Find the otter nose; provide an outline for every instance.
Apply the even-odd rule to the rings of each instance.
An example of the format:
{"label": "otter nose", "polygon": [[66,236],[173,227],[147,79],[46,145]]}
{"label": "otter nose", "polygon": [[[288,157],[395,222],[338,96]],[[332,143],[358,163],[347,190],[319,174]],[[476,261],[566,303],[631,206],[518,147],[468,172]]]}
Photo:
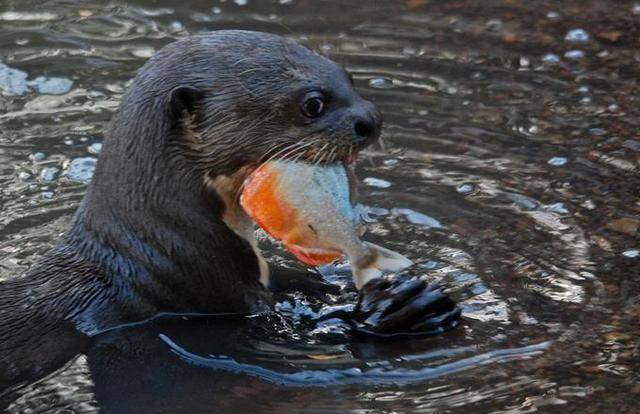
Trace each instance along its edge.
{"label": "otter nose", "polygon": [[374,142],[379,137],[382,124],[382,120],[380,114],[373,104],[366,102],[366,104],[362,111],[355,116],[354,121],[354,127],[355,139],[359,144],[368,145]]}

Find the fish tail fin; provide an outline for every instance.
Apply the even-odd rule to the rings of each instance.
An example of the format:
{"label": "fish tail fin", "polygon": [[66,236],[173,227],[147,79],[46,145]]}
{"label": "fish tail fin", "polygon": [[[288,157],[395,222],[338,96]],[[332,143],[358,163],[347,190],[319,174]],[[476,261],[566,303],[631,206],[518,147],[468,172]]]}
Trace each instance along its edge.
{"label": "fish tail fin", "polygon": [[368,261],[362,266],[352,263],[352,267],[355,285],[358,290],[369,281],[373,279],[381,277],[386,272],[398,272],[412,265],[412,261],[401,254],[369,242],[364,242],[373,253],[373,259]]}

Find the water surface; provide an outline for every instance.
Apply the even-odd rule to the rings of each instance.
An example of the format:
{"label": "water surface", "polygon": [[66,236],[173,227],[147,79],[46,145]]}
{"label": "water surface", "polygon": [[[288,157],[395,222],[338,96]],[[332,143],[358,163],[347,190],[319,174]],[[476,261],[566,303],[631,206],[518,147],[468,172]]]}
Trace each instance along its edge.
{"label": "water surface", "polygon": [[[380,106],[385,116],[384,145],[372,149],[359,165],[361,206],[368,223],[369,237],[420,262],[414,272],[444,285],[464,310],[464,325],[440,337],[384,342],[349,337],[337,323],[318,326],[312,319],[342,302],[333,294],[315,296],[296,291],[280,294],[278,307],[282,316],[258,320],[160,320],[103,335],[90,350],[42,381],[1,397],[7,412],[445,412],[637,412],[640,395],[638,332],[640,277],[640,3],[624,1],[345,1],[287,0],[79,2],[4,1],[0,9],[0,280],[19,275],[56,241],[82,197],[96,161],[107,124],[134,73],[160,47],[179,37],[207,30],[235,28],[269,31],[297,39],[340,63],[353,73],[357,88]],[[321,276],[344,292],[349,274],[339,266],[319,269]],[[287,253],[263,240],[270,262],[299,268]]]}

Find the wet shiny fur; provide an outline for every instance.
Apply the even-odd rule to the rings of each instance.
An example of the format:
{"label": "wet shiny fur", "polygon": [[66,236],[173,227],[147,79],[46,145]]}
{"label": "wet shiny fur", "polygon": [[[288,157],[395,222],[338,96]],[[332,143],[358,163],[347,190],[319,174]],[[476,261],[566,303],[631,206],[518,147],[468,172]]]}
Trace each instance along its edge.
{"label": "wet shiny fur", "polygon": [[[236,197],[243,175],[272,158],[293,158],[321,164],[350,158],[380,135],[381,117],[375,107],[357,94],[347,73],[331,61],[279,36],[255,32],[220,31],[185,38],[162,49],[140,69],[113,119],[92,181],[67,230],[56,245],[24,274],[0,283],[0,390],[18,386],[48,374],[87,348],[98,334],[124,324],[144,320],[163,312],[200,314],[261,312],[269,309],[272,298],[266,287],[265,265],[248,230],[246,218],[237,209]],[[325,91],[328,110],[316,119],[305,118],[300,112],[300,99],[311,90]]]}
{"label": "wet shiny fur", "polygon": [[[215,180],[275,156],[296,156],[311,160],[323,156],[326,161],[348,156],[378,136],[381,118],[374,106],[357,95],[346,72],[332,62],[297,44],[274,35],[240,31],[220,31],[186,38],[165,47],[142,67],[122,101],[108,131],[94,177],[67,231],[57,245],[23,275],[0,284],[0,389],[43,375],[79,351],[87,336],[124,323],[141,320],[162,312],[249,312],[267,309],[271,297],[260,281],[261,265],[251,241],[241,236],[225,222],[225,196],[216,192]],[[300,114],[299,97],[310,89],[321,89],[331,96],[330,110],[320,119],[311,121]],[[366,137],[354,132],[354,123],[365,121],[371,126]],[[67,337],[71,346],[63,346]]]}

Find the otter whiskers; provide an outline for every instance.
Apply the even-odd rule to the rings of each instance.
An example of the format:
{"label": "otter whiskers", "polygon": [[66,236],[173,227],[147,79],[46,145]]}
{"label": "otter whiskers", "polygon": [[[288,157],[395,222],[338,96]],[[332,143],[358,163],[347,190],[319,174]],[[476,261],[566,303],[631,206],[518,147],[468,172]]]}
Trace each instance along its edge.
{"label": "otter whiskers", "polygon": [[[305,154],[303,150],[315,142],[307,142],[299,141],[292,144],[288,145],[283,148],[279,150],[264,161],[260,161],[259,165],[267,164],[275,159],[279,156],[282,158],[287,158],[299,151],[301,152],[294,157],[297,159]],[[233,198],[235,203],[239,202],[240,194],[241,196],[244,186],[243,182],[236,190],[236,192]],[[267,150],[262,158],[266,157],[269,153],[277,149],[280,143],[278,143],[273,145]]]}

